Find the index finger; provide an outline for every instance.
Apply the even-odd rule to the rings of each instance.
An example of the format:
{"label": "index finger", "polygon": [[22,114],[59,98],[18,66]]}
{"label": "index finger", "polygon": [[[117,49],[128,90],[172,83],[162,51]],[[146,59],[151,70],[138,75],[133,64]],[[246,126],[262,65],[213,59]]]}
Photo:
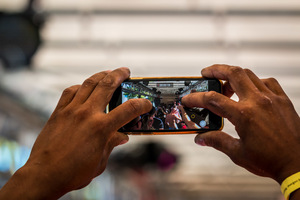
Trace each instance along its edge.
{"label": "index finger", "polygon": [[249,97],[250,96],[256,93],[258,90],[245,71],[245,70],[240,67],[225,65],[214,65],[203,69],[201,73],[205,77],[210,78],[214,78],[228,81],[229,82],[231,87],[236,94],[237,94],[240,99]]}
{"label": "index finger", "polygon": [[97,85],[89,97],[87,101],[88,102],[94,106],[98,107],[100,111],[101,110],[104,110],[107,105],[111,99],[112,96],[115,90],[120,86],[123,81],[129,78],[130,74],[130,70],[128,68],[122,67],[124,68],[119,68],[106,74],[98,83]]}
{"label": "index finger", "polygon": [[116,131],[137,117],[148,112],[152,109],[152,104],[149,100],[145,99],[130,99],[117,107],[108,113],[107,116],[110,122],[114,125],[113,128]]}
{"label": "index finger", "polygon": [[226,118],[234,124],[240,119],[238,118],[239,114],[238,103],[223,95],[214,91],[209,91],[211,92],[202,92],[192,93],[187,95],[182,98],[182,102],[184,106],[191,107],[197,107],[206,108],[217,115]]}

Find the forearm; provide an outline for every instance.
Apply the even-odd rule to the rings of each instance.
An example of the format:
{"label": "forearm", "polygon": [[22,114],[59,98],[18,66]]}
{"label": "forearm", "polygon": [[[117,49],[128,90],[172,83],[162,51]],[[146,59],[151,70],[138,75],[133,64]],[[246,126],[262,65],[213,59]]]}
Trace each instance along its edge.
{"label": "forearm", "polygon": [[185,123],[186,124],[188,128],[193,129],[197,129],[199,128],[195,123],[191,121],[189,117],[183,108],[181,109],[180,110],[182,114],[182,118]]}
{"label": "forearm", "polygon": [[188,114],[184,114],[183,116],[183,120],[189,129],[198,129],[199,128],[195,123],[191,121],[187,115]]}
{"label": "forearm", "polygon": [[190,120],[188,116],[187,115],[187,114],[183,108],[180,108],[182,119],[186,124],[190,122]]}
{"label": "forearm", "polygon": [[6,200],[21,199],[28,200],[35,199],[33,200],[41,199],[45,200],[46,199],[57,199],[64,194],[62,191],[53,190],[53,182],[49,181],[51,179],[50,175],[46,173],[46,172],[42,174],[37,172],[34,168],[26,166],[18,170],[3,187],[0,191],[0,199],[8,199]]}

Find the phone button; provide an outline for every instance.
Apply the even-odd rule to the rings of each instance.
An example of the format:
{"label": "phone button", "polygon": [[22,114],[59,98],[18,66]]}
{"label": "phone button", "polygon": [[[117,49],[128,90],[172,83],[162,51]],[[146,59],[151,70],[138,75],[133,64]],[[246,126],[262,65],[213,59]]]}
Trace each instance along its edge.
{"label": "phone button", "polygon": [[201,120],[199,124],[200,126],[200,127],[204,128],[206,126],[206,122],[207,121],[203,120],[202,121]]}

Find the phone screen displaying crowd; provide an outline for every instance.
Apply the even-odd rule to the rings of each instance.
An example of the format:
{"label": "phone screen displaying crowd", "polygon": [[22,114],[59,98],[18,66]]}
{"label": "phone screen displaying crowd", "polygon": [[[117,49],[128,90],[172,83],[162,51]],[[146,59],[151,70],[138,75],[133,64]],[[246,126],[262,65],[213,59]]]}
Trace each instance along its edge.
{"label": "phone screen displaying crowd", "polygon": [[206,92],[212,90],[217,90],[221,91],[220,82],[217,80],[209,80],[201,78],[188,79],[186,78],[177,79],[173,78],[164,78],[162,79],[134,79],[123,82],[115,93],[113,99],[115,100],[112,107],[114,107],[131,99],[138,98],[145,98],[152,102],[153,108],[151,112],[144,114],[133,120],[119,130],[123,132],[174,132],[178,131],[182,132],[189,131],[210,130],[212,129],[217,130],[221,128],[223,120],[206,109],[200,108],[187,108],[182,106],[181,99],[185,95],[196,92]]}

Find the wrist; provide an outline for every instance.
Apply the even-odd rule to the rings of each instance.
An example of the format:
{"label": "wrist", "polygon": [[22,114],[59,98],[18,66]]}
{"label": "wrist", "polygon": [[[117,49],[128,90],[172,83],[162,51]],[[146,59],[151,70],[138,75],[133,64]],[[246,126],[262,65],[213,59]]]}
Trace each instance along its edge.
{"label": "wrist", "polygon": [[[293,175],[298,174],[300,171],[300,161],[299,163],[298,159],[290,159],[294,161],[288,162],[286,162],[280,170],[277,171],[279,172],[277,175],[274,179],[278,182],[281,187],[282,193],[286,196],[285,191],[286,193],[287,188],[285,187],[289,187],[297,180],[289,179],[293,181],[291,182],[285,180],[290,178],[288,177],[293,177]],[[291,188],[289,191],[290,195],[288,199],[291,200],[300,198],[300,190],[298,189],[294,190],[294,192]],[[295,179],[295,176],[294,177]]]}
{"label": "wrist", "polygon": [[280,185],[281,185],[284,180],[288,177],[289,177],[294,174],[298,172],[300,172],[300,163],[296,162],[292,162],[289,164],[290,163],[286,163],[286,164],[280,172],[275,179]]}
{"label": "wrist", "polygon": [[281,187],[281,191],[285,198],[285,199],[289,200],[290,198],[294,193],[300,189],[300,172],[298,172],[288,177],[282,182]]}
{"label": "wrist", "polygon": [[57,199],[64,194],[56,189],[51,179],[51,177],[46,172],[42,172],[43,170],[36,169],[35,167],[29,166],[24,166],[15,172],[11,178],[3,187],[0,191],[0,199],[24,199],[28,200],[33,199]]}

